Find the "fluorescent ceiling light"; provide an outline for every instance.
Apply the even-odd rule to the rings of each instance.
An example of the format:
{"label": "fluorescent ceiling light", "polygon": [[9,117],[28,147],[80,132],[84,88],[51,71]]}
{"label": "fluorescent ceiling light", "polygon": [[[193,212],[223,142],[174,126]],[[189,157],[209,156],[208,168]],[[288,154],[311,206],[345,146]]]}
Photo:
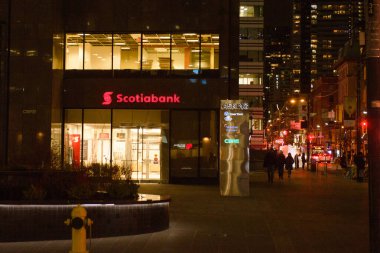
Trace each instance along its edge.
{"label": "fluorescent ceiling light", "polygon": [[156,48],[154,49],[158,52],[167,52],[167,49],[165,48]]}
{"label": "fluorescent ceiling light", "polygon": [[163,39],[170,39],[170,36],[161,36],[158,38]]}
{"label": "fluorescent ceiling light", "polygon": [[199,40],[197,39],[188,39],[187,42],[199,42]]}
{"label": "fluorescent ceiling light", "polygon": [[118,42],[113,44],[117,45],[126,45],[126,43],[122,42]]}
{"label": "fluorescent ceiling light", "polygon": [[129,47],[121,47],[121,50],[129,50],[131,48]]}

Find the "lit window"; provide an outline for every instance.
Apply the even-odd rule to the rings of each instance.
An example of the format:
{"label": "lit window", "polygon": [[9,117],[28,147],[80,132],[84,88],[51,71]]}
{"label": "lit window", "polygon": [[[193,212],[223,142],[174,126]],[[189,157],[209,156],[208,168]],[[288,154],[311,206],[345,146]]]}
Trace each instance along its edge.
{"label": "lit window", "polygon": [[242,6],[244,5],[240,6],[240,17],[263,17],[263,6]]}
{"label": "lit window", "polygon": [[217,34],[202,34],[201,37],[201,69],[218,69],[219,67],[219,35]]}
{"label": "lit window", "polygon": [[262,85],[263,83],[263,75],[261,74],[240,73],[239,76],[239,85]]}
{"label": "lit window", "polygon": [[152,70],[165,69],[170,69],[170,41],[171,39],[170,34],[143,34],[142,45],[143,49],[142,56],[142,69],[147,70],[154,69]]}
{"label": "lit window", "polygon": [[83,38],[84,34],[66,34],[66,42],[65,57],[66,55],[65,62],[65,69],[83,69],[83,55],[84,57],[83,50]]}
{"label": "lit window", "polygon": [[112,34],[85,34],[84,39],[84,69],[112,70],[112,41],[113,39]]}
{"label": "lit window", "polygon": [[172,34],[172,69],[176,70],[199,69],[199,55],[200,53],[199,34],[193,33],[184,33],[182,34]]}
{"label": "lit window", "polygon": [[141,45],[141,34],[114,34],[113,51],[113,69],[133,69],[138,70],[140,69]]}

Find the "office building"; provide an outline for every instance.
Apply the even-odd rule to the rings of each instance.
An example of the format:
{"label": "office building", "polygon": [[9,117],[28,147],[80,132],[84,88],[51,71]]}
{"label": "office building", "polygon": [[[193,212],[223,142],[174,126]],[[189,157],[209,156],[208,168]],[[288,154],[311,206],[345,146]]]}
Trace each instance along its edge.
{"label": "office building", "polygon": [[11,167],[44,168],[57,165],[61,169],[77,169],[96,164],[117,166],[131,172],[132,179],[143,181],[166,182],[211,180],[217,182],[219,170],[219,117],[220,99],[238,99],[239,2],[229,0],[216,0],[194,1],[182,0],[160,1],[119,1],[115,0],[107,1],[90,0],[80,1],[17,1],[1,0],[1,99],[1,164]]}
{"label": "office building", "polygon": [[263,89],[264,61],[264,0],[242,0],[240,3],[240,47],[239,70],[239,95],[240,99],[249,101],[250,107],[250,130],[251,134],[250,141],[250,149],[262,149],[266,147],[264,140],[264,127],[263,123],[264,119],[263,106],[264,93]]}

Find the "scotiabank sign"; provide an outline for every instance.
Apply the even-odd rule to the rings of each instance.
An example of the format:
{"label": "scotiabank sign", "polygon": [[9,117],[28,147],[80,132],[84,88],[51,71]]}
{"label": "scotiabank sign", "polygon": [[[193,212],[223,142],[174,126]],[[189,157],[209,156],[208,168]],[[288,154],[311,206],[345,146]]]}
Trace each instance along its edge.
{"label": "scotiabank sign", "polygon": [[118,103],[116,104],[123,103],[137,103],[148,104],[152,103],[156,104],[158,103],[162,104],[163,103],[176,104],[181,103],[181,97],[176,94],[169,95],[149,94],[140,93],[138,94],[126,94],[118,93],[116,94],[112,91],[107,91],[103,93],[103,100],[102,105],[110,105],[114,103]]}

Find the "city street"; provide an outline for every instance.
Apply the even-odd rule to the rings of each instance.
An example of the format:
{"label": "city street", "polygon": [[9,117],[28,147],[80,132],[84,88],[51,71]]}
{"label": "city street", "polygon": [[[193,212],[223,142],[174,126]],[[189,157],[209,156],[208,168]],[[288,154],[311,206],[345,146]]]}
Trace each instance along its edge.
{"label": "city street", "polygon": [[[316,173],[300,169],[294,170],[290,179],[285,176],[283,182],[279,181],[277,173],[273,186],[267,183],[266,173],[256,172],[251,175],[251,197],[220,197],[218,186],[209,186],[154,184],[143,184],[140,188],[140,193],[167,194],[173,196],[170,208],[170,228],[165,231],[149,234],[109,238],[92,239],[90,252],[98,253],[109,252],[197,252],[240,252],[305,252],[309,253],[318,252],[345,252],[356,253],[369,252],[368,197],[368,189],[367,182],[359,183],[344,176],[342,172],[330,166],[326,175],[319,169]],[[70,248],[70,241],[44,241],[40,242],[0,243],[0,253],[52,253],[67,253]]]}

